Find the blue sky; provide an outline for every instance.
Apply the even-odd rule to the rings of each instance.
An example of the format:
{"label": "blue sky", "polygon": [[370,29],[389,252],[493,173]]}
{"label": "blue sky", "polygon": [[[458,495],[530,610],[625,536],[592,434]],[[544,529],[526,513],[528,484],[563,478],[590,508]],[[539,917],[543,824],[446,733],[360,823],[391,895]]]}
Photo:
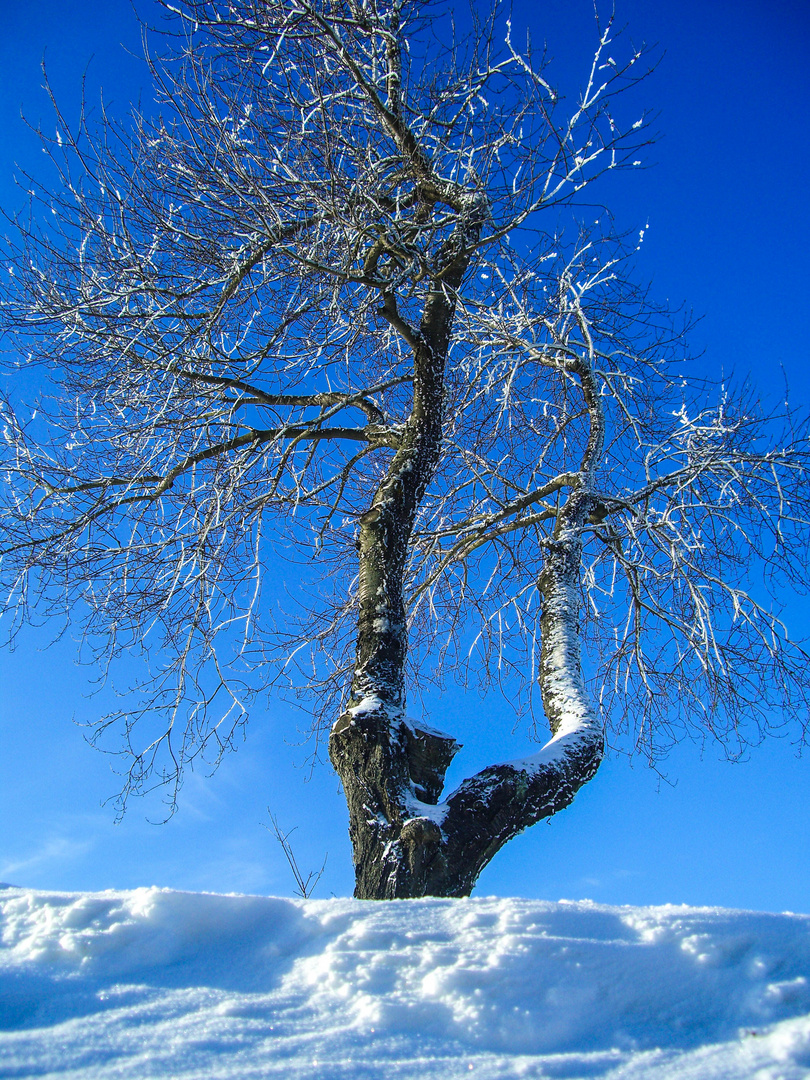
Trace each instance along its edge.
{"label": "blue sky", "polygon": [[[649,156],[652,167],[623,178],[606,194],[621,225],[648,228],[639,266],[659,298],[685,304],[703,317],[692,339],[710,373],[749,372],[769,392],[779,386],[784,368],[795,401],[810,399],[810,345],[807,340],[810,141],[808,137],[810,9],[799,0],[682,0],[678,4],[617,0],[617,19],[634,41],[658,42],[664,55],[656,74],[637,93],[635,101],[659,114],[660,141]],[[65,639],[47,651],[46,628],[25,634],[16,653],[0,653],[0,880],[42,888],[96,889],[157,884],[185,889],[289,894],[293,883],[274,838],[262,827],[269,806],[286,828],[298,827],[293,844],[306,870],[329,858],[317,895],[348,895],[353,887],[344,804],[328,765],[309,770],[297,730],[306,720],[280,703],[254,717],[246,743],[211,777],[189,775],[177,817],[162,827],[144,820],[149,807],[136,802],[119,826],[102,800],[117,791],[109,760],[87,747],[77,724],[104,711],[103,699],[88,697],[93,671],[75,665],[76,645]],[[637,903],[715,904],[776,910],[810,911],[809,753],[801,760],[788,739],[762,746],[740,765],[721,763],[715,750],[683,745],[666,765],[668,784],[638,763],[611,758],[568,810],[507,846],[482,875],[478,893]],[[51,125],[38,66],[43,53],[59,99],[74,104],[84,69],[91,99],[101,85],[114,110],[149,90],[140,65],[119,43],[138,53],[140,33],[127,0],[82,0],[70,5],[49,0],[0,0],[4,31],[0,46],[0,205],[15,209],[21,197],[12,180],[16,162],[36,171],[43,157],[18,112]],[[472,702],[456,697],[429,703],[434,721],[466,743],[458,768],[466,772],[525,752],[502,702]],[[514,1],[513,26],[530,25],[535,44],[546,38],[561,79],[587,65],[594,34],[590,0]],[[810,620],[797,604],[794,619],[808,633]],[[489,721],[486,737],[473,720],[485,711]]]}

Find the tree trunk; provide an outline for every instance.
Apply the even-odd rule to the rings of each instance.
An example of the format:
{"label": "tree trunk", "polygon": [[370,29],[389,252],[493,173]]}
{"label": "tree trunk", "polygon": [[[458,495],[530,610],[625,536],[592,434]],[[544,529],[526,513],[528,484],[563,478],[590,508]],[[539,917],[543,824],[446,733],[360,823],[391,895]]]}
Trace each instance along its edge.
{"label": "tree trunk", "polygon": [[[359,609],[356,655],[349,705],[331,730],[329,752],[347,798],[356,874],[356,897],[374,899],[469,895],[480,872],[502,845],[528,826],[568,805],[579,787],[595,773],[602,755],[602,732],[587,700],[581,676],[578,616],[581,551],[579,528],[584,524],[587,499],[574,498],[566,515],[567,523],[547,557],[539,583],[543,596],[541,671],[542,700],[554,738],[539,752],[523,761],[494,765],[464,782],[445,802],[439,803],[447,768],[460,747],[454,738],[406,719],[404,679],[407,633],[403,586],[408,547],[420,502],[439,460],[442,441],[444,374],[455,308],[455,294],[469,261],[468,251],[480,232],[486,207],[473,200],[465,207],[427,300],[414,347],[413,409],[387,475],[375,493],[369,510],[360,518]],[[385,317],[398,319],[393,299]]]}
{"label": "tree trunk", "polygon": [[[330,755],[343,783],[349,808],[358,898],[373,899],[469,895],[482,869],[506,842],[531,825],[568,805],[581,785],[594,776],[602,757],[602,730],[587,699],[582,680],[578,628],[580,543],[573,533],[550,549],[540,580],[544,603],[542,619],[541,686],[543,701],[553,737],[543,749],[524,760],[494,765],[467,780],[443,802],[439,802],[446,771],[460,745],[451,737],[405,718],[401,674],[394,695],[381,690],[351,705],[334,726],[330,741]],[[404,620],[389,629],[390,645],[385,657],[404,657]]]}

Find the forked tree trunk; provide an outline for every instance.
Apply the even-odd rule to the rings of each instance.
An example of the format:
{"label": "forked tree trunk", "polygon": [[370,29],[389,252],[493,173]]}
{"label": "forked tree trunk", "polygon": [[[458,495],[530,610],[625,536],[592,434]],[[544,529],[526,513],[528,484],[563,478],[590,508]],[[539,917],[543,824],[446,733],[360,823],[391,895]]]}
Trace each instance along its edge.
{"label": "forked tree trunk", "polygon": [[[362,598],[355,696],[332,730],[330,756],[342,781],[349,808],[358,899],[468,896],[483,868],[506,842],[529,826],[569,805],[579,787],[594,775],[602,758],[603,734],[587,699],[581,674],[578,626],[580,544],[573,534],[549,552],[539,583],[543,594],[541,673],[542,702],[554,737],[541,751],[521,761],[493,765],[467,780],[444,801],[440,801],[446,770],[460,745],[451,737],[405,719],[402,677],[405,650],[404,609],[395,621],[388,614],[394,584],[389,576],[375,594],[367,593]],[[373,685],[362,642],[382,633],[385,620],[390,622],[384,634],[388,642],[379,670],[386,674],[380,685]]]}
{"label": "forked tree trunk", "polygon": [[[455,311],[455,296],[485,218],[486,207],[472,198],[460,208],[457,227],[442,256],[443,271],[434,280],[414,342],[414,405],[389,470],[360,522],[359,620],[350,701],[329,735],[329,752],[347,798],[356,880],[355,895],[367,900],[386,900],[395,897],[468,895],[482,869],[504,844],[527,827],[568,805],[580,786],[594,774],[602,757],[603,738],[582,686],[578,621],[581,545],[579,528],[584,524],[588,499],[575,498],[557,523],[558,539],[548,553],[539,583],[543,596],[541,674],[543,704],[554,738],[535,756],[484,769],[440,803],[447,768],[461,746],[449,735],[410,722],[405,713],[406,615],[403,590],[407,552],[419,505],[441,456],[444,409],[444,372]],[[395,324],[401,321],[392,297],[382,313]]]}
{"label": "forked tree trunk", "polygon": [[[406,720],[404,682],[407,636],[403,585],[408,549],[418,507],[440,457],[444,403],[444,373],[455,306],[454,297],[468,263],[468,245],[475,242],[484,217],[484,209],[472,200],[462,214],[442,272],[429,294],[414,345],[413,409],[387,475],[375,493],[371,507],[360,519],[359,612],[356,657],[349,704],[330,732],[330,758],[341,779],[348,804],[358,899],[468,896],[481,870],[507,841],[527,827],[568,805],[579,787],[594,775],[602,756],[602,732],[587,701],[581,675],[578,615],[581,550],[579,532],[587,513],[587,499],[573,499],[564,522],[558,518],[558,539],[548,552],[539,583],[543,595],[541,673],[543,704],[554,737],[541,751],[523,761],[493,765],[468,780],[440,804],[446,770],[460,746],[452,737]],[[399,319],[394,302],[384,312],[390,320]]]}

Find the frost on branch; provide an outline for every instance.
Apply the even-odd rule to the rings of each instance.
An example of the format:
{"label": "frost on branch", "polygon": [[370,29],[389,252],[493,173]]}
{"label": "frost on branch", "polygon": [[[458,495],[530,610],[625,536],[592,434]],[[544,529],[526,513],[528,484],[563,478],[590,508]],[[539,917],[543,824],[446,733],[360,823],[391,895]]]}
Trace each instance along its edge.
{"label": "frost on branch", "polygon": [[[234,743],[258,694],[272,689],[307,698],[347,796],[360,896],[462,895],[509,837],[567,805],[600,764],[605,741],[654,760],[684,733],[718,741],[733,755],[774,726],[807,720],[808,658],[783,625],[780,603],[787,587],[804,588],[808,538],[807,423],[794,412],[771,416],[747,388],[714,387],[686,361],[685,329],[633,282],[636,239],[625,242],[598,203],[601,177],[639,163],[651,136],[628,92],[645,74],[641,55],[600,24],[580,78],[567,87],[498,12],[477,11],[473,34],[460,43],[442,6],[406,0],[269,0],[261,4],[192,0],[169,5],[149,57],[156,103],[128,120],[85,112],[76,128],[55,107],[57,138],[42,136],[61,180],[52,192],[33,183],[33,202],[5,247],[0,314],[10,376],[4,383],[0,555],[10,633],[28,618],[60,618],[85,627],[84,646],[104,667],[133,650],[145,660],[136,692],[96,725],[94,739],[121,758],[123,807],[128,796],[164,786],[171,813],[184,768],[200,759],[214,765]],[[488,715],[474,691],[499,687],[541,733],[520,761],[492,765],[445,794],[445,773],[459,747],[454,738],[405,719],[409,689],[453,678],[469,687],[470,711]]]}

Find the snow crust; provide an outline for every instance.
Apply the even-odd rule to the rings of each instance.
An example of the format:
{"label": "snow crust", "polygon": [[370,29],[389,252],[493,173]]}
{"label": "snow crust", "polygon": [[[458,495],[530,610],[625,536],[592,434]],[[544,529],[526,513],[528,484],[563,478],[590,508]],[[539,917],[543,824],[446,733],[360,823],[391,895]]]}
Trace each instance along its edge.
{"label": "snow crust", "polygon": [[604,1077],[610,1080],[796,1080],[810,1076],[810,917],[669,906],[653,908],[611,907],[582,902],[491,899],[364,902],[341,899],[314,901],[182,893],[154,888],[94,894],[45,893],[11,888],[0,891],[0,1076],[86,1079],[311,1077],[315,1080],[425,1080]]}
{"label": "snow crust", "polygon": [[449,807],[446,801],[435,804],[424,803],[410,792],[403,792],[403,804],[410,816],[408,820],[419,818],[427,819],[442,828],[446,819]]}
{"label": "snow crust", "polygon": [[410,716],[405,716],[403,721],[411,731],[415,734],[420,732],[440,738],[450,740],[456,743],[455,737],[440,729],[424,721]]}
{"label": "snow crust", "polygon": [[549,765],[562,764],[569,753],[578,749],[583,741],[602,737],[601,727],[590,701],[582,678],[580,636],[578,621],[579,600],[577,575],[573,568],[579,560],[572,560],[568,569],[560,568],[547,582],[544,591],[544,605],[541,674],[544,704],[554,732],[553,737],[536,753],[521,759],[505,763],[519,771],[536,772]]}
{"label": "snow crust", "polygon": [[523,771],[533,774],[548,766],[563,763],[568,755],[577,751],[585,739],[593,738],[595,730],[601,737],[601,730],[596,724],[589,721],[581,723],[574,721],[560,728],[554,736],[535,753],[520,759],[516,759],[501,763],[519,772]]}

